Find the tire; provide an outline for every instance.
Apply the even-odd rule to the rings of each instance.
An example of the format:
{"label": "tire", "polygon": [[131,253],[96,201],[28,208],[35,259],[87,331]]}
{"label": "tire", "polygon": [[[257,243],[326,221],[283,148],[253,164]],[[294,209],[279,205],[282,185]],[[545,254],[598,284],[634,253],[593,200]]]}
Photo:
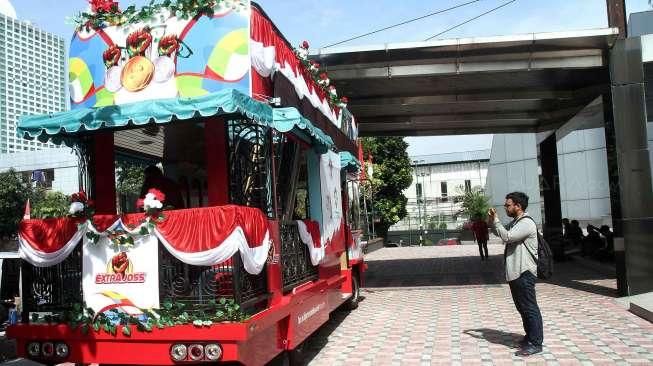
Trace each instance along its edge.
{"label": "tire", "polygon": [[284,351],[273,359],[267,366],[303,366],[307,363],[304,362],[305,357],[303,351],[303,344],[292,350]]}
{"label": "tire", "polygon": [[348,310],[353,310],[357,308],[360,300],[360,280],[358,274],[354,273],[352,275],[352,295],[345,304],[344,308]]}

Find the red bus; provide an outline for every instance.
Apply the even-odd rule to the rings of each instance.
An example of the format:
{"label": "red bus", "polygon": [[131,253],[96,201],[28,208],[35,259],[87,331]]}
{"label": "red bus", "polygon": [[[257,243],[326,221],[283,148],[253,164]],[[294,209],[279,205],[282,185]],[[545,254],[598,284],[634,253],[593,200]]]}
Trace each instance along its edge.
{"label": "red bus", "polygon": [[69,54],[71,111],[21,118],[18,130],[22,137],[71,147],[79,159],[80,192],[71,196],[70,215],[64,217],[23,219],[18,233],[22,260],[21,321],[6,331],[16,341],[19,356],[44,363],[163,365],[198,363],[231,363],[261,365],[272,361],[291,362],[304,341],[329,319],[329,313],[342,306],[357,307],[365,266],[360,245],[360,212],[358,208],[358,149],[356,123],[320,66],[307,59],[308,45],[290,46],[259,6],[245,1],[198,1],[189,8],[181,1],[156,2],[141,9],[120,6],[116,1],[91,1],[92,11],[79,15]]}

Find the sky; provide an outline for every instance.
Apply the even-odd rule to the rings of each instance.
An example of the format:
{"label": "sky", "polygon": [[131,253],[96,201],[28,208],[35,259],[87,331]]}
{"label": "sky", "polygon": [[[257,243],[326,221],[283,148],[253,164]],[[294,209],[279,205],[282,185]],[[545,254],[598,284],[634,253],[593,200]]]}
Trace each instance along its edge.
{"label": "sky", "polygon": [[[463,3],[469,0],[330,0],[258,0],[258,2],[289,41],[296,45],[306,39],[313,48],[317,48],[377,29]],[[537,32],[547,32],[607,27],[606,0],[517,0],[511,4],[445,34],[437,38],[449,38],[502,35]],[[450,27],[502,4],[508,0],[482,0],[473,4],[344,44],[348,46],[424,40]],[[65,19],[87,8],[87,0],[13,0],[13,4],[19,19],[31,21],[43,29],[68,39],[72,36],[73,28]],[[409,137],[409,156],[491,148],[492,135],[472,135],[468,136]],[[651,10],[648,0],[626,0],[627,13]],[[123,8],[130,4],[143,5],[149,1],[143,0],[123,1],[119,2]]]}

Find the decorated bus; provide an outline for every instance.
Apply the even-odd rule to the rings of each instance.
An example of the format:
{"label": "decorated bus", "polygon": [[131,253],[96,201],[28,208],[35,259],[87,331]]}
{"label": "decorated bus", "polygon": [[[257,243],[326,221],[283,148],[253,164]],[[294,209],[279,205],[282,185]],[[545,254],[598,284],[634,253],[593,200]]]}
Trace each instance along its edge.
{"label": "decorated bus", "polygon": [[[309,59],[307,42],[293,48],[259,6],[246,0],[156,0],[141,8],[104,0],[91,0],[89,10],[74,17],[77,27],[70,44],[69,63],[70,111],[21,118],[17,132],[21,137],[70,147],[79,157],[80,192],[72,195],[68,216],[43,219],[24,217],[19,229],[22,320],[8,329],[7,335],[16,340],[19,356],[43,363],[163,365],[212,362],[260,365],[273,361],[293,361],[304,341],[329,319],[330,313],[340,307],[356,308],[365,267],[360,241],[358,198],[359,147],[355,120],[321,66]],[[127,171],[144,173],[140,195],[117,189]]]}

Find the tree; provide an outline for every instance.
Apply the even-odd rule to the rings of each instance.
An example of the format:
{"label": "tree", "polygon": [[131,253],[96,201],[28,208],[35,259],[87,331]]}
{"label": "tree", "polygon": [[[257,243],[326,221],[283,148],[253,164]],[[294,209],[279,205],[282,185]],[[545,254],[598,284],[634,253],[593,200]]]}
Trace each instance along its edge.
{"label": "tree", "polygon": [[462,208],[461,213],[471,219],[481,219],[487,216],[487,213],[490,207],[489,198],[485,195],[484,191],[481,187],[477,186],[470,190],[465,192],[462,197]]}
{"label": "tree", "polygon": [[374,208],[374,216],[380,219],[379,223],[374,225],[376,232],[381,236],[386,236],[389,227],[399,221],[407,215],[407,199],[402,192],[412,184],[412,171],[407,151],[408,144],[401,137],[375,137],[375,138],[362,138],[363,151],[373,157],[373,167],[374,173],[370,180],[363,183],[363,194],[369,198]]}
{"label": "tree", "polygon": [[8,172],[0,173],[0,239],[8,239],[13,238],[16,234],[18,229],[18,225],[23,216],[26,202],[33,192],[30,183],[25,181],[21,175],[11,168]]}
{"label": "tree", "polygon": [[47,191],[40,189],[42,190],[35,190],[32,196],[32,203],[31,218],[41,218],[39,219],[62,217],[68,215],[70,206],[70,198],[61,192],[55,191]]}
{"label": "tree", "polygon": [[142,164],[133,163],[124,161],[120,161],[117,163],[118,169],[116,170],[117,180],[116,189],[118,193],[125,195],[139,195],[144,181],[144,170],[145,166]]}

